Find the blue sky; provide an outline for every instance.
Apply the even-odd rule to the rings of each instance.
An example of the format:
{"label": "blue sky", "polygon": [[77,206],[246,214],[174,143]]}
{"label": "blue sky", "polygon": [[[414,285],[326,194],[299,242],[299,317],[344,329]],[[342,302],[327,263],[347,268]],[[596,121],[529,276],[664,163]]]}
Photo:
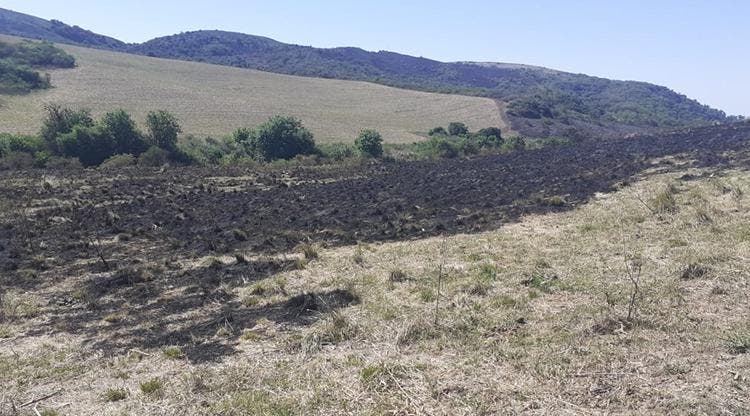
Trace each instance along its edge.
{"label": "blue sky", "polygon": [[446,61],[464,60],[526,63],[610,78],[639,80],[661,84],[732,114],[750,115],[750,2],[742,0],[666,0],[596,1],[590,0],[544,1],[436,0],[322,1],[156,0],[109,1],[77,0],[0,0],[0,6],[46,18],[54,18],[130,42],[139,42],[158,36],[199,29],[222,29],[266,36],[285,42],[321,47],[356,46],[371,50],[388,50]]}

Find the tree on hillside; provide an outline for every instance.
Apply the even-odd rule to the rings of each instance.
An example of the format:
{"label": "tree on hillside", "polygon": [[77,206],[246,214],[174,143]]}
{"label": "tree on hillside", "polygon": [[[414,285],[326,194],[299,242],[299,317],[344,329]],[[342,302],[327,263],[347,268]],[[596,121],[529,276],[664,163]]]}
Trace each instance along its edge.
{"label": "tree on hillside", "polygon": [[494,137],[498,139],[502,139],[502,132],[500,128],[494,127],[487,127],[489,128],[484,128],[478,131],[477,134],[481,136],[492,137]]}
{"label": "tree on hillside", "polygon": [[127,154],[138,155],[146,150],[148,146],[142,134],[128,113],[123,110],[118,110],[105,114],[102,118],[100,122],[101,129],[103,133],[109,136],[114,144],[114,154]]}
{"label": "tree on hillside", "polygon": [[46,113],[40,134],[47,144],[49,150],[58,154],[60,150],[57,143],[57,137],[63,134],[70,133],[75,126],[93,127],[94,121],[88,110],[74,110],[55,104],[50,104],[43,107]]}
{"label": "tree on hillside", "polygon": [[465,123],[458,122],[451,122],[449,125],[448,129],[448,133],[452,136],[461,136],[465,135],[469,133],[469,130]]}
{"label": "tree on hillside", "polygon": [[251,147],[255,158],[262,161],[269,161],[279,159],[290,159],[298,155],[312,154],[315,150],[315,144],[312,133],[305,128],[300,121],[292,117],[278,116],[274,116],[266,122],[262,124],[253,132],[252,143]]}
{"label": "tree on hillside", "polygon": [[149,133],[150,144],[161,148],[170,151],[176,150],[177,140],[179,134],[182,130],[178,120],[173,114],[167,111],[161,110],[159,111],[151,112],[147,114],[146,122]]}
{"label": "tree on hillside", "polygon": [[94,166],[98,165],[114,154],[115,143],[112,137],[102,131],[101,126],[94,126],[76,125],[70,132],[60,135],[57,139],[58,147],[62,156],[78,158],[84,166]]}
{"label": "tree on hillside", "polygon": [[375,130],[368,129],[361,132],[355,141],[355,146],[362,155],[365,156],[377,158],[383,156],[383,148],[382,144],[383,140],[381,134]]}

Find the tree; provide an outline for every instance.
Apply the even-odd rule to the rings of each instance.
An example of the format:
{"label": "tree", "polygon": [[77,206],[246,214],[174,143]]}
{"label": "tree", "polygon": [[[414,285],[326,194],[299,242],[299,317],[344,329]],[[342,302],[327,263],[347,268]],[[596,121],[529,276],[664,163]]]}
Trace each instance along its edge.
{"label": "tree", "polygon": [[469,133],[468,127],[464,123],[458,122],[451,122],[449,125],[448,129],[448,133],[452,136],[460,136],[465,135]]}
{"label": "tree", "polygon": [[362,155],[377,158],[382,156],[383,152],[383,148],[382,144],[383,140],[381,134],[374,130],[363,130],[359,135],[355,141],[355,146]]}
{"label": "tree", "polygon": [[70,132],[60,135],[57,139],[57,144],[62,155],[68,157],[77,157],[84,166],[94,166],[98,165],[108,158],[113,155],[115,146],[113,139],[98,126],[89,127],[82,125],[76,125]]}
{"label": "tree", "polygon": [[162,110],[148,113],[146,120],[147,127],[149,131],[149,136],[150,144],[161,148],[170,151],[176,150],[177,140],[179,134],[182,130],[178,120],[172,113]]}
{"label": "tree", "polygon": [[441,127],[435,127],[428,132],[429,136],[434,136],[438,135],[442,136],[446,136],[449,134],[448,133],[445,128]]}
{"label": "tree", "polygon": [[46,114],[40,134],[44,139],[50,151],[59,155],[60,151],[57,142],[58,136],[71,132],[75,126],[92,127],[95,123],[88,110],[80,110],[76,111],[56,104],[51,104],[44,107]]}
{"label": "tree", "polygon": [[494,127],[487,127],[489,128],[484,128],[478,131],[478,135],[483,136],[490,137],[494,137],[498,139],[502,139],[502,132],[500,128]]}
{"label": "tree", "polygon": [[137,156],[146,150],[148,146],[144,139],[142,134],[137,128],[135,122],[131,119],[130,115],[123,110],[118,110],[105,114],[102,118],[100,122],[101,129],[104,134],[108,135],[114,144],[114,154],[131,154]]}
{"label": "tree", "polygon": [[278,116],[274,116],[266,122],[262,124],[254,131],[252,139],[252,149],[254,158],[263,161],[269,161],[279,159],[290,159],[301,154],[312,154],[315,150],[315,144],[312,133],[305,128],[300,121],[292,117]]}

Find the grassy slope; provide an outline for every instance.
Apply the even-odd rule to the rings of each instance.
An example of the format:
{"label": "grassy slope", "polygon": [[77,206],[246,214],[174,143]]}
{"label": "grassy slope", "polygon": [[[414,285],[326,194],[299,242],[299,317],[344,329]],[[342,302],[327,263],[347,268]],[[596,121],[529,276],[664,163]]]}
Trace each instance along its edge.
{"label": "grassy slope", "polygon": [[[269,305],[298,293],[344,288],[361,296],[361,304],[323,315],[310,326],[287,327],[271,320],[260,320],[245,329],[228,320],[211,338],[196,338],[194,342],[221,343],[230,331],[244,331],[238,355],[224,357],[220,363],[192,364],[166,349],[146,348],[115,357],[87,351],[83,335],[15,335],[33,332],[37,320],[54,319],[56,306],[45,302],[75,286],[78,277],[67,277],[35,293],[8,293],[3,306],[12,323],[0,328],[0,336],[9,337],[0,353],[0,408],[13,398],[18,403],[63,388],[62,394],[41,404],[40,409],[65,405],[59,414],[211,414],[215,415],[390,414],[476,415],[481,414],[746,414],[750,409],[750,354],[745,353],[750,346],[748,255],[750,251],[750,174],[738,170],[696,180],[683,177],[682,173],[647,172],[640,181],[569,212],[529,217],[501,229],[480,234],[324,250],[306,268],[271,277],[256,284],[226,289],[249,306]],[[640,256],[642,268],[635,327],[627,328],[617,320],[625,316],[632,287],[625,264],[629,257]],[[438,264],[444,265],[439,325],[433,324]],[[104,394],[110,388],[126,389],[126,399],[107,403]],[[139,384],[157,377],[163,385],[154,393],[144,394]],[[190,309],[182,318],[201,323],[207,311]],[[702,267],[707,273],[681,278],[690,264]],[[91,322],[103,331],[116,331],[117,324]],[[396,283],[389,278],[396,269],[407,277]],[[666,211],[654,214],[657,199]],[[674,198],[674,207],[664,195],[666,189]],[[225,258],[226,267],[233,267],[234,257]],[[128,316],[126,304],[119,319]]]}
{"label": "grassy slope", "polygon": [[141,122],[147,112],[154,109],[166,109],[176,113],[182,122],[186,133],[202,135],[223,135],[240,126],[253,126],[276,114],[294,115],[302,119],[305,125],[313,131],[320,142],[351,141],[362,128],[374,128],[380,130],[388,142],[410,142],[421,138],[416,133],[453,121],[465,121],[474,129],[503,124],[497,104],[489,99],[408,91],[367,83],[288,76],[213,65],[151,58],[70,46],[59,45],[76,57],[79,65],[75,70],[52,70],[53,89],[24,96],[1,96],[0,131],[31,133],[39,129],[43,104],[53,102],[75,107],[91,108],[96,113],[123,107],[132,113]]}

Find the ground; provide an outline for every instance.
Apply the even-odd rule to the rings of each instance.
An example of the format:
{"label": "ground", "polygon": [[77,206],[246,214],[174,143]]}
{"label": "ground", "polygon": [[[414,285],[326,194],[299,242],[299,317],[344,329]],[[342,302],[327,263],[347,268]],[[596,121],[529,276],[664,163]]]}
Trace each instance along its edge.
{"label": "ground", "polygon": [[0,333],[0,414],[95,415],[311,415],[663,414],[747,414],[750,410],[750,201],[749,126],[726,126],[680,132],[661,138],[637,137],[603,146],[584,143],[468,160],[222,171],[193,169],[5,173],[0,179],[3,201],[0,256],[3,286]]}

